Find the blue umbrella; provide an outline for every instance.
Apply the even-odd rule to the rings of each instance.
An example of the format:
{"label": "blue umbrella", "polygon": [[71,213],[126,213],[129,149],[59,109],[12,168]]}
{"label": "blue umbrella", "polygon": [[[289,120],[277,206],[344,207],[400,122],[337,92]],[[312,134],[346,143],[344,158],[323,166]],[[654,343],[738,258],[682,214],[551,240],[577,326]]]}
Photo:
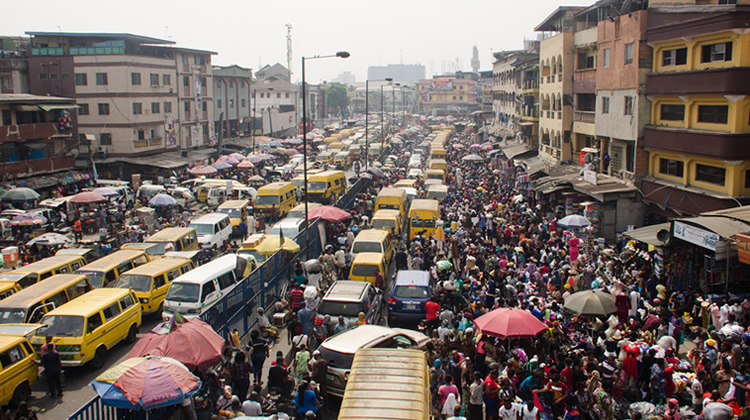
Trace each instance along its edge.
{"label": "blue umbrella", "polygon": [[211,166],[218,170],[229,169],[227,168],[232,168],[232,165],[231,165],[227,163],[216,163],[212,165]]}
{"label": "blue umbrella", "polygon": [[282,147],[282,144],[278,141],[274,141],[276,140],[269,142],[267,145],[270,147]]}
{"label": "blue umbrella", "polygon": [[177,206],[177,202],[175,198],[167,194],[160,193],[153,196],[149,201],[149,206],[154,207],[168,207]]}

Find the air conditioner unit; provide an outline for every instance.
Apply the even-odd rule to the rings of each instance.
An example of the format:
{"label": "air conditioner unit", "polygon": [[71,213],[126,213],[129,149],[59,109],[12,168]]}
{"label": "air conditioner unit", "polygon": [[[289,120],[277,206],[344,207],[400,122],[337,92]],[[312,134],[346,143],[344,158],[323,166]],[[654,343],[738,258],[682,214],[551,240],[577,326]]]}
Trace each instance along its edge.
{"label": "air conditioner unit", "polygon": [[97,148],[97,152],[104,153],[106,153],[107,149],[105,146],[98,146]]}

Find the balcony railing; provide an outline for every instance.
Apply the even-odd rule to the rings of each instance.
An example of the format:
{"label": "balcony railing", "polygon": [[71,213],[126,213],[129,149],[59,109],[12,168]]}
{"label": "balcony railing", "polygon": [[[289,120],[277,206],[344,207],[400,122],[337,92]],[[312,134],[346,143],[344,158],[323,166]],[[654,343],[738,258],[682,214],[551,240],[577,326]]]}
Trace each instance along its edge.
{"label": "balcony railing", "polygon": [[45,158],[14,162],[0,163],[0,173],[9,176],[16,176],[24,174],[28,174],[61,170],[70,169],[75,168],[75,158],[71,156],[61,156],[57,157]]}
{"label": "balcony railing", "polygon": [[595,123],[595,112],[593,111],[575,111],[574,117],[574,121],[577,122],[588,123],[592,124]]}
{"label": "balcony railing", "polygon": [[21,142],[33,139],[47,139],[55,135],[59,134],[56,125],[53,123],[37,123],[35,124],[28,124],[4,126],[0,126],[0,143],[13,142]]}

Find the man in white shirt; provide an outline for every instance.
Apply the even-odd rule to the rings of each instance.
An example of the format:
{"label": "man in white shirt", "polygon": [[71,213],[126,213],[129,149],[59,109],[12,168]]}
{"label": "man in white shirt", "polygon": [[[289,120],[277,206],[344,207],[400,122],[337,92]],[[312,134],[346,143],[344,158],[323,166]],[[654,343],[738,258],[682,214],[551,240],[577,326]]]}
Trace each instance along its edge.
{"label": "man in white shirt", "polygon": [[262,416],[263,412],[262,407],[259,401],[260,398],[258,392],[252,392],[249,399],[244,402],[241,407],[241,410],[244,415],[252,417],[253,416]]}
{"label": "man in white shirt", "polygon": [[518,420],[518,406],[514,405],[511,400],[507,399],[503,402],[503,406],[500,407],[498,414],[498,420]]}
{"label": "man in white shirt", "polygon": [[537,420],[538,418],[539,412],[538,408],[534,404],[533,399],[530,399],[526,405],[519,405],[517,414],[519,420]]}

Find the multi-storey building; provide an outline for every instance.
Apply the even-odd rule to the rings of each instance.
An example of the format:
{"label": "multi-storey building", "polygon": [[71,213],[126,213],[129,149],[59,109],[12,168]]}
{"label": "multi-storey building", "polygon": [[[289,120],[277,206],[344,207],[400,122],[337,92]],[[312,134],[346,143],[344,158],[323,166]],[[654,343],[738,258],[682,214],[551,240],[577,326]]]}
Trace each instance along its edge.
{"label": "multi-storey building", "polygon": [[30,41],[29,37],[0,37],[0,93],[29,93],[28,65],[28,56]]}
{"label": "multi-storey building", "polygon": [[418,97],[420,110],[424,113],[431,113],[435,115],[462,114],[467,114],[479,110],[480,106],[477,99],[477,81],[478,77],[471,77],[471,74],[461,73],[463,74],[435,76],[431,79],[425,80],[420,80],[418,86]]}
{"label": "multi-storey building", "polygon": [[522,141],[531,147],[535,147],[539,140],[531,138],[538,135],[538,42],[527,42],[529,48],[522,50],[498,52],[494,54],[496,61],[493,65],[494,80],[493,91],[493,108],[496,121],[509,132],[520,137]]}
{"label": "multi-storey building", "polygon": [[644,130],[645,149],[649,151],[648,177],[643,178],[641,188],[645,200],[652,204],[651,212],[667,215],[693,215],[750,202],[750,124],[747,119],[750,106],[750,33],[746,30],[750,25],[750,6],[730,4],[697,5],[692,2],[677,5],[653,2],[649,10],[647,33],[649,45],[653,48],[653,65],[647,81],[646,90],[651,103],[651,123]]}
{"label": "multi-storey building", "polygon": [[94,33],[28,32],[32,37],[29,64],[30,91],[35,94],[75,98],[79,110],[71,114],[75,136],[82,139],[85,134],[93,134],[97,140],[91,146],[101,153],[111,156],[144,155],[168,149],[188,148],[212,144],[214,115],[211,58],[214,52],[172,47],[173,42],[130,34]]}
{"label": "multi-storey building", "polygon": [[232,137],[249,130],[249,122],[252,115],[252,96],[251,92],[252,78],[252,70],[235,65],[223,67],[214,66],[212,71],[215,85],[214,94],[214,107],[215,127],[222,138]]}
{"label": "multi-storey building", "polygon": [[582,164],[586,163],[584,155],[598,149],[598,144],[595,138],[595,120],[597,64],[597,25],[600,9],[595,5],[585,9],[576,15],[576,30],[574,34],[574,55],[573,96],[574,106],[572,136],[573,161]]}
{"label": "multi-storey building", "polygon": [[571,159],[571,149],[570,144],[573,119],[573,103],[572,99],[575,49],[574,44],[574,33],[576,29],[575,15],[581,11],[582,7],[561,6],[536,27],[534,31],[552,33],[540,42],[539,64],[540,68],[540,99],[539,132],[540,139],[539,150],[541,158],[556,161],[565,161]]}

